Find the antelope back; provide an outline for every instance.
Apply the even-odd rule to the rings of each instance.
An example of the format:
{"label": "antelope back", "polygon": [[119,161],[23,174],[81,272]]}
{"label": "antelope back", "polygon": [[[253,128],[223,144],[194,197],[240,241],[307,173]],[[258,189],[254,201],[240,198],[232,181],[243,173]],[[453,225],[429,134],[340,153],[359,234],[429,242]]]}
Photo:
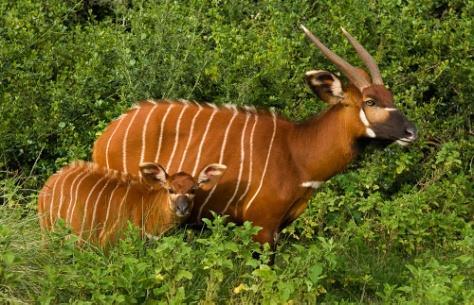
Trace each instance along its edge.
{"label": "antelope back", "polygon": [[132,200],[147,199],[145,195],[153,192],[152,187],[143,184],[138,178],[116,171],[102,168],[92,163],[78,161],[65,167],[49,178],[40,192],[38,203],[38,210],[42,229],[53,229],[57,220],[62,219],[80,239],[95,242],[104,243],[116,234],[126,223],[130,219],[128,203]]}
{"label": "antelope back", "polygon": [[209,189],[196,190],[196,202],[191,218],[198,221],[202,216],[210,216],[209,210],[236,215],[255,201],[260,194],[264,180],[267,174],[274,147],[282,140],[281,135],[277,134],[278,124],[289,124],[271,112],[257,111],[253,108],[240,108],[230,105],[220,107],[210,104],[201,104],[187,101],[161,102],[145,101],[132,108],[125,114],[110,124],[94,145],[93,161],[103,166],[134,174],[139,171],[139,164],[149,162],[160,163],[167,172],[185,171],[196,177],[200,168],[206,164],[212,163],[225,164],[227,169],[219,184]]}

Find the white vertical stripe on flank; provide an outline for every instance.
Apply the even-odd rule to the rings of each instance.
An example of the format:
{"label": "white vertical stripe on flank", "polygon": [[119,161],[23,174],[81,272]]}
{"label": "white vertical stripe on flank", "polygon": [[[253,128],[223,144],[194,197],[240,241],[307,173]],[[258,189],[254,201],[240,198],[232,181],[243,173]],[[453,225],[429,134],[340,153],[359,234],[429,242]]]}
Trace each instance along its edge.
{"label": "white vertical stripe on flank", "polygon": [[241,152],[240,157],[239,172],[234,192],[232,196],[228,201],[222,213],[225,214],[230,205],[236,196],[239,188],[240,183],[242,176],[245,158],[245,151],[244,146],[245,134],[250,116],[250,112],[246,112],[246,119],[244,127],[242,132],[241,139]]}
{"label": "white vertical stripe on flank", "polygon": [[122,153],[123,171],[124,173],[128,173],[127,164],[127,149],[126,151],[127,146],[128,134],[131,127],[132,126],[135,119],[140,110],[140,109],[139,105],[136,109],[134,114],[130,121],[130,122],[125,132],[125,133],[122,144]]}
{"label": "white vertical stripe on flank", "polygon": [[126,115],[122,115],[118,120],[119,120],[112,133],[107,141],[105,153],[106,163],[107,168],[110,168],[109,161],[109,149],[112,139],[114,136],[117,130],[119,130],[121,125],[123,122]]}
{"label": "white vertical stripe on flank", "polygon": [[184,108],[183,106],[182,109],[177,120],[175,134],[175,139],[173,149],[171,155],[170,155],[168,163],[165,169],[168,173],[172,162],[178,145],[179,139],[179,134],[181,122],[183,116],[185,111],[188,107],[189,105],[189,101],[188,103],[186,100]]}
{"label": "white vertical stripe on flank", "polygon": [[72,225],[72,220],[77,203],[81,184],[90,174],[89,172],[85,171],[83,176],[79,182],[78,183],[75,193],[74,199],[73,201],[72,199],[73,205],[69,207],[67,219],[69,224]]}
{"label": "white vertical stripe on flank", "polygon": [[105,177],[100,177],[102,178],[98,179],[90,191],[84,203],[83,216],[80,229],[78,236],[82,239],[82,235],[84,228],[85,223],[87,216],[89,201],[91,196],[94,192],[97,187],[102,181],[106,179]]}
{"label": "white vertical stripe on flank", "polygon": [[58,175],[55,182],[54,183],[52,189],[52,197],[50,202],[49,213],[51,226],[51,230],[53,230],[54,226],[53,210],[55,202],[55,199],[56,187],[61,176],[60,176],[58,172],[56,175]]}
{"label": "white vertical stripe on flank", "polygon": [[110,183],[111,180],[109,179],[108,178],[106,182],[99,193],[93,206],[93,214],[88,238],[86,239],[89,240],[90,240],[92,236],[92,234],[94,227],[96,216],[97,210],[97,206],[102,204],[100,201],[101,198],[103,193],[107,188]]}
{"label": "white vertical stripe on flank", "polygon": [[154,161],[156,163],[158,162],[159,156],[161,149],[162,142],[163,138],[163,132],[165,123],[168,116],[171,110],[175,105],[176,104],[170,104],[168,107],[166,112],[161,122],[160,129],[159,143],[158,144],[157,150]]}
{"label": "white vertical stripe on flank", "polygon": [[208,132],[213,119],[216,114],[218,110],[217,106],[213,111],[210,117],[200,143],[197,156],[196,161],[194,168],[192,172],[192,176],[194,176],[196,175],[197,167],[198,167],[203,146]]}
{"label": "white vertical stripe on flank", "polygon": [[[76,176],[72,182],[70,186],[69,192],[70,198],[67,206],[68,208],[66,212],[66,216],[65,214],[63,218],[67,222],[69,218],[68,218],[71,208],[72,203],[73,205],[73,197],[74,191],[73,189],[76,183],[76,182],[79,178],[80,177],[84,175],[84,174],[86,175],[88,174],[83,172],[85,171],[82,171],[82,172],[77,175]],[[83,168],[81,169],[83,170]]]}
{"label": "white vertical stripe on flank", "polygon": [[149,112],[145,120],[143,129],[142,134],[142,144],[141,149],[140,160],[139,164],[142,164],[144,161],[146,149],[146,137],[149,121],[154,111],[158,108],[158,104],[154,103],[154,105],[150,111]]}
{"label": "white vertical stripe on flank", "polygon": [[273,120],[273,132],[269,147],[267,154],[265,163],[262,175],[259,186],[254,195],[249,201],[246,206],[244,210],[244,215],[248,210],[251,205],[259,193],[263,184],[268,165],[270,157],[272,147],[276,132],[276,116],[274,112],[272,112]]}
{"label": "white vertical stripe on flank", "polygon": [[[65,181],[73,174],[75,174],[82,169],[79,167],[77,167],[69,172],[64,178],[61,185],[59,200],[59,205],[56,219],[60,218],[61,216],[61,209],[63,205],[64,199],[63,201],[64,193],[64,187]],[[74,178],[73,182],[75,180]],[[76,177],[77,179],[77,176]]]}
{"label": "white vertical stripe on flank", "polygon": [[46,198],[47,195],[51,196],[50,195],[50,191],[48,190],[44,190],[44,189],[39,193],[38,197],[38,201],[40,204],[38,208],[40,225],[41,229],[45,229],[46,227],[45,223],[44,222],[44,216],[45,214],[44,205]]}
{"label": "white vertical stripe on flank", "polygon": [[179,172],[183,169],[182,168],[187,152],[192,139],[195,123],[197,118],[199,114],[203,109],[203,108],[200,104],[196,103],[199,109],[195,114],[192,120],[187,143],[183,152],[182,158],[177,170],[177,172]]}
{"label": "white vertical stripe on flank", "polygon": [[258,114],[255,114],[255,120],[251,131],[250,138],[250,143],[249,162],[249,173],[247,181],[247,186],[245,190],[237,201],[237,204],[246,196],[250,188],[252,178],[253,160],[253,150],[254,134],[255,130],[258,120]]}
{"label": "white vertical stripe on flank", "polygon": [[[222,164],[226,145],[230,128],[233,122],[237,116],[239,112],[238,112],[237,108],[233,107],[233,114],[229,123],[227,126],[224,136],[223,141],[221,148],[220,154],[219,161],[218,163]],[[213,194],[216,188],[217,188],[217,183],[211,190],[206,198],[204,202],[201,206],[199,210],[198,217],[198,221],[199,219],[200,221],[202,212],[207,203]]]}
{"label": "white vertical stripe on flank", "polygon": [[[108,235],[115,230],[115,228],[118,224],[121,220],[122,221],[121,217],[123,206],[127,199],[131,186],[129,183],[127,186],[126,192],[121,201],[119,205],[119,210],[117,215],[116,220],[109,231],[109,233],[108,234],[104,233],[105,234],[105,238],[108,238]],[[104,231],[106,229],[105,225],[104,227]]]}
{"label": "white vertical stripe on flank", "polygon": [[98,241],[100,242],[101,239],[107,227],[110,211],[111,206],[113,201],[113,197],[116,191],[119,187],[120,186],[120,182],[116,182],[116,186],[115,187],[112,191],[109,198],[107,205],[107,207],[105,219],[103,223],[102,229],[99,235]]}

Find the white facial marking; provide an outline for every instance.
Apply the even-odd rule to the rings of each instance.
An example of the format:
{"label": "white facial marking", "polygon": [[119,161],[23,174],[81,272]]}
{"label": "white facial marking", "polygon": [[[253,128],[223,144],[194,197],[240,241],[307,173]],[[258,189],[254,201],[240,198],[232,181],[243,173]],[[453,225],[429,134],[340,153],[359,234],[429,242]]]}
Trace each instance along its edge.
{"label": "white facial marking", "polygon": [[317,189],[325,182],[323,181],[306,181],[301,184],[302,187],[309,188]]}
{"label": "white facial marking", "polygon": [[363,109],[361,107],[359,114],[359,116],[362,122],[366,128],[366,134],[368,137],[375,138],[376,136],[375,132],[370,128],[369,129],[370,124]]}
{"label": "white facial marking", "polygon": [[364,126],[368,127],[370,125],[365,113],[363,109],[361,107],[359,114],[361,120],[364,125]]}
{"label": "white facial marking", "polygon": [[176,201],[179,196],[178,194],[169,194],[169,198],[173,201]]}
{"label": "white facial marking", "polygon": [[392,112],[393,111],[397,111],[397,109],[396,108],[388,107],[383,108],[387,111]]}
{"label": "white facial marking", "polygon": [[190,194],[188,193],[184,195],[190,200],[193,200],[195,196],[195,194]]}
{"label": "white facial marking", "polygon": [[404,147],[409,145],[412,140],[410,140],[406,138],[401,138],[403,139],[396,140],[396,143],[399,145]]}
{"label": "white facial marking", "polygon": [[375,132],[370,128],[366,128],[366,133],[368,137],[375,138],[376,136]]}

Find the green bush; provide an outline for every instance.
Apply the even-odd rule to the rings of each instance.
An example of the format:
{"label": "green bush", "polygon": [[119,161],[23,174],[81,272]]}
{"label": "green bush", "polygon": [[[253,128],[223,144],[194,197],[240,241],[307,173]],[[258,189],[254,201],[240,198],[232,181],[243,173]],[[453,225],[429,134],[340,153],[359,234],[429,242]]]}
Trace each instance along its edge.
{"label": "green bush", "polygon": [[[386,304],[473,304],[474,296],[473,169],[474,143],[472,139],[473,87],[472,40],[474,2],[457,0],[343,1],[229,1],[225,0],[149,1],[57,1],[0,1],[0,303],[79,304],[141,303],[296,304],[304,303],[341,304],[375,303]],[[260,251],[250,238],[258,230],[249,224],[237,227],[216,216],[202,233],[181,229],[156,242],[142,242],[131,228],[129,236],[107,254],[93,247],[76,248],[64,229],[42,238],[35,214],[36,192],[48,176],[73,159],[89,159],[92,143],[110,121],[139,100],[150,98],[177,98],[272,107],[289,119],[302,120],[325,108],[304,85],[303,72],[313,69],[336,70],[308,41],[298,27],[302,23],[316,33],[331,49],[359,66],[361,61],[339,31],[341,25],[358,38],[377,60],[386,83],[393,90],[397,105],[416,123],[421,138],[408,150],[392,145],[382,150],[372,146],[343,174],[330,179],[312,199],[304,215],[284,231],[274,268],[267,267],[268,250],[262,250],[261,260],[251,259],[251,251]]]}

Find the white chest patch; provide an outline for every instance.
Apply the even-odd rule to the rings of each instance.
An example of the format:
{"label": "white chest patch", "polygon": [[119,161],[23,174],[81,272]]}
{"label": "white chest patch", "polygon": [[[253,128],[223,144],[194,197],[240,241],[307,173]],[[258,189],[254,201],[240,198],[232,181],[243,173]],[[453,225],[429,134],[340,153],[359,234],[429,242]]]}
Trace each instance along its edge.
{"label": "white chest patch", "polygon": [[159,238],[161,237],[153,235],[149,233],[145,233],[145,235],[148,239],[156,241],[161,239]]}
{"label": "white chest patch", "polygon": [[301,184],[302,187],[317,189],[325,182],[323,181],[306,181]]}

